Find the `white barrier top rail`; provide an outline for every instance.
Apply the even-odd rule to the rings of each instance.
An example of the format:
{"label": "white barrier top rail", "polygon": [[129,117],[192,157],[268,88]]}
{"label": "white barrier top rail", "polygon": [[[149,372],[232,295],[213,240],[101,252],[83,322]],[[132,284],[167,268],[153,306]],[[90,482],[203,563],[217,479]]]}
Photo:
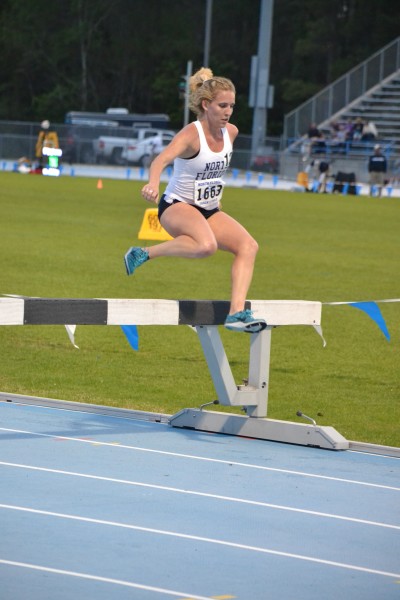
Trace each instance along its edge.
{"label": "white barrier top rail", "polygon": [[[0,299],[0,325],[63,325],[67,324],[88,325],[222,325],[229,310],[229,302],[218,300],[179,300],[157,299],[75,299],[54,298],[6,297]],[[315,301],[289,300],[248,300],[245,307],[254,311],[257,317],[264,318],[270,326],[289,325],[321,325],[322,303]]]}

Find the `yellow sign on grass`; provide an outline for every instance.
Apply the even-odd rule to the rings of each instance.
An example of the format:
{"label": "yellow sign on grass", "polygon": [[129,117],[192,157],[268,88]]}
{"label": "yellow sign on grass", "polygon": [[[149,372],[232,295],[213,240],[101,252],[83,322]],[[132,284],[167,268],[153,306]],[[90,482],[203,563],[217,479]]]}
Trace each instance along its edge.
{"label": "yellow sign on grass", "polygon": [[158,218],[158,209],[154,208],[155,209],[146,209],[144,215],[143,221],[138,235],[138,239],[147,240],[151,240],[164,241],[173,239],[165,230],[161,225]]}

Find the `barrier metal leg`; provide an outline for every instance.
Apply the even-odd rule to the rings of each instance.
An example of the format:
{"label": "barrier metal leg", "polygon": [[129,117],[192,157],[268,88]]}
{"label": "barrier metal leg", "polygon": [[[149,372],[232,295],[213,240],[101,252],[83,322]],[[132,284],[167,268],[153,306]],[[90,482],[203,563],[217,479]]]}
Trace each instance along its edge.
{"label": "barrier metal leg", "polygon": [[220,404],[230,406],[244,406],[248,415],[260,417],[266,416],[267,410],[268,385],[271,327],[257,334],[252,334],[250,341],[250,355],[248,381],[245,385],[236,385],[220,336],[217,326],[200,326],[195,328],[198,334]]}
{"label": "barrier metal leg", "polygon": [[236,385],[219,333],[217,326],[197,326],[196,328],[217,394],[219,403],[226,406],[243,406],[247,416],[197,409],[184,409],[169,418],[169,424],[174,427],[188,428],[197,430],[229,434],[337,450],[350,448],[347,440],[331,427],[266,419],[267,411],[271,338],[271,327],[255,334],[251,334],[248,381],[243,385]]}

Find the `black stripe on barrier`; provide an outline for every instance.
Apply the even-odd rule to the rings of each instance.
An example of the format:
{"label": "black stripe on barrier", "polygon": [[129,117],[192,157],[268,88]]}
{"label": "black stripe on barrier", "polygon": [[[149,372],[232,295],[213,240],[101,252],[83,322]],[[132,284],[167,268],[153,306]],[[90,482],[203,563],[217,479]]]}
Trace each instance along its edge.
{"label": "black stripe on barrier", "polygon": [[26,298],[24,302],[24,324],[31,325],[56,325],[60,324],[91,325],[107,325],[108,300],[85,299]]}
{"label": "black stripe on barrier", "polygon": [[[222,325],[225,321],[226,317],[229,313],[230,303],[229,301],[209,301],[205,300],[201,301],[197,300],[179,300],[179,324],[194,325]],[[246,309],[251,308],[251,303],[246,301]]]}

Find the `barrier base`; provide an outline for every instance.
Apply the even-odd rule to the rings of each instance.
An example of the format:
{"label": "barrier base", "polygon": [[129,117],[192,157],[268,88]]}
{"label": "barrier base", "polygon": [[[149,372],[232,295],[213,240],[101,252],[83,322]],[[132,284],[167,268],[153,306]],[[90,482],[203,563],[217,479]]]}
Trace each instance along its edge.
{"label": "barrier base", "polygon": [[169,425],[173,427],[192,429],[201,431],[225,434],[260,439],[333,450],[344,450],[349,449],[349,442],[332,427],[298,423],[261,418],[257,418],[191,408],[186,408],[171,416],[168,421]]}

